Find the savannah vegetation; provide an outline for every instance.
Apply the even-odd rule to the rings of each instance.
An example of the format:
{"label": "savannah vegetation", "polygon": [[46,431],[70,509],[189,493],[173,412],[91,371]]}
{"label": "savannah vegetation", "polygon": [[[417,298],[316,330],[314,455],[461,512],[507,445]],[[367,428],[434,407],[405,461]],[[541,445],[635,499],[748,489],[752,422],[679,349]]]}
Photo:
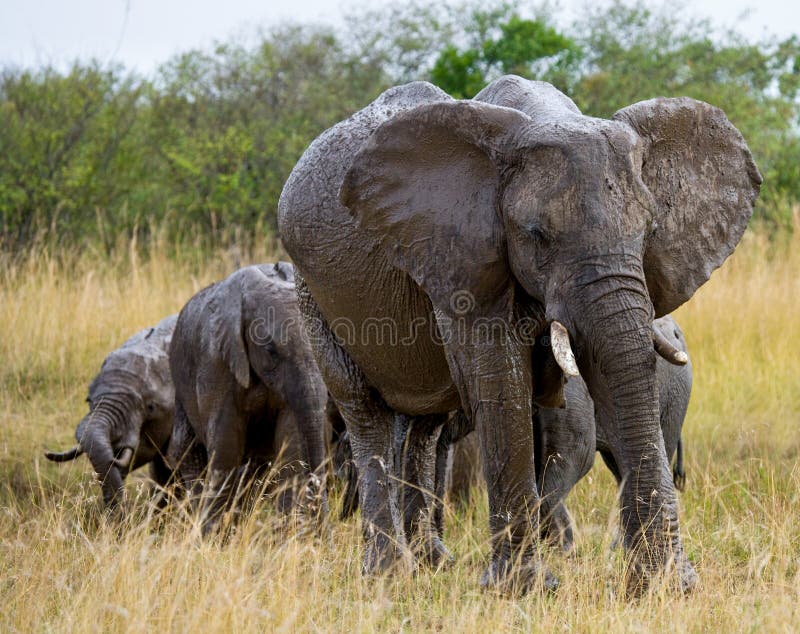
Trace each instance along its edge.
{"label": "savannah vegetation", "polygon": [[[753,43],[675,10],[616,5],[587,12],[579,23],[559,30],[550,11],[523,4],[480,4],[452,10],[421,5],[351,18],[343,29],[285,24],[246,42],[229,41],[168,60],[151,78],[83,61],[69,68],[3,69],[0,75],[0,566],[0,631],[244,631],[372,630],[789,631],[800,621],[800,323],[800,146],[797,92],[800,87],[800,40]],[[180,504],[161,519],[154,514],[143,475],[128,479],[130,515],[121,525],[105,521],[88,460],[58,466],[43,460],[43,448],[70,446],[75,424],[85,412],[86,387],[105,355],[133,333],[178,310],[193,293],[244,264],[281,258],[274,213],[283,180],[311,138],[392,84],[418,78],[431,79],[457,96],[470,97],[484,81],[507,71],[547,79],[566,91],[588,113],[606,117],[624,105],[660,94],[689,95],[721,106],[746,136],[765,178],[756,216],[736,253],[676,316],[687,336],[696,381],[684,429],[688,483],[680,501],[683,541],[701,577],[701,588],[687,598],[659,590],[633,603],[623,597],[622,554],[611,549],[616,520],[614,480],[600,463],[567,499],[578,529],[575,556],[544,553],[562,583],[556,595],[510,599],[479,591],[477,580],[488,552],[487,505],[480,489],[470,509],[448,511],[445,540],[458,559],[452,569],[366,580],[360,576],[361,542],[357,523],[332,520],[325,538],[287,533],[269,501],[260,501],[226,545],[197,539],[197,524]]]}

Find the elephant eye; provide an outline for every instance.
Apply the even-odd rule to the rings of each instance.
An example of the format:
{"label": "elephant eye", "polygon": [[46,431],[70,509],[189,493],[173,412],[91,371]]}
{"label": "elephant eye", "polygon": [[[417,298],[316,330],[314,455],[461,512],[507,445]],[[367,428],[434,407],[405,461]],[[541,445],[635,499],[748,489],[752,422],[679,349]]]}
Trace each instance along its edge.
{"label": "elephant eye", "polygon": [[147,408],[148,413],[154,413],[156,409],[156,407],[154,403],[148,403]]}
{"label": "elephant eye", "polygon": [[264,355],[263,360],[264,370],[272,370],[277,366],[279,358],[278,350],[274,340],[271,339],[263,344]]}
{"label": "elephant eye", "polygon": [[527,227],[527,231],[532,239],[538,242],[547,242],[547,236],[545,232],[537,225],[532,225]]}

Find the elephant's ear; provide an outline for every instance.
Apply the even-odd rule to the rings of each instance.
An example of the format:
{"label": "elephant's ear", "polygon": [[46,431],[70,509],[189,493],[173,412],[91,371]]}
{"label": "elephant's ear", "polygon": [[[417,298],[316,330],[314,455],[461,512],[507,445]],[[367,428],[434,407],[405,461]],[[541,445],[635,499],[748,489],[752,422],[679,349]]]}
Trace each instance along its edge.
{"label": "elephant's ear", "polygon": [[658,98],[634,104],[617,112],[613,118],[631,125],[644,142],[642,179],[655,198],[656,208],[644,258],[645,274],[657,317],[667,314],[689,299],[732,252],[739,241],[751,216],[762,180],[744,138],[720,109],[703,102],[684,97],[672,99]]}
{"label": "elephant's ear", "polygon": [[339,196],[363,229],[384,249],[393,265],[406,272],[425,290],[435,305],[448,313],[457,301],[476,299],[479,305],[498,297],[508,286],[509,275],[504,230],[497,208],[504,154],[511,149],[514,134],[523,126],[530,124],[530,119],[519,111],[477,102],[445,101],[416,107],[389,119],[375,130],[355,157],[345,177]]}
{"label": "elephant's ear", "polygon": [[243,336],[243,319],[242,314],[243,294],[239,275],[218,284],[209,300],[208,307],[209,314],[207,323],[202,334],[202,345],[213,356],[217,356],[222,358],[241,386],[247,388],[250,384],[250,366]]}

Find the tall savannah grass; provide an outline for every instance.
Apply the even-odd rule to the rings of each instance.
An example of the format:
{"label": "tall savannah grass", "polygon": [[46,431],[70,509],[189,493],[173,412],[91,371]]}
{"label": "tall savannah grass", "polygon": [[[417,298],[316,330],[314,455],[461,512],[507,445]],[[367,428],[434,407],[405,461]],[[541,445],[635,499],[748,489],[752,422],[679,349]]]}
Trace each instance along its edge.
{"label": "tall savannah grass", "polygon": [[85,410],[86,387],[106,354],[133,333],[178,310],[195,291],[247,262],[273,260],[277,246],[254,253],[178,254],[157,240],[144,252],[133,243],[109,256],[38,250],[0,262],[0,631],[374,631],[556,631],[791,631],[800,621],[800,220],[790,238],[770,242],[756,232],[749,232],[735,254],[676,316],[688,337],[696,381],[684,430],[688,478],[687,490],[680,498],[684,544],[701,575],[701,587],[686,599],[661,591],[631,603],[622,597],[622,557],[610,548],[616,519],[614,481],[599,463],[567,501],[578,525],[577,554],[567,559],[551,551],[543,555],[562,583],[556,595],[510,599],[479,591],[477,582],[488,552],[487,505],[481,494],[470,509],[448,513],[446,541],[458,560],[450,570],[363,580],[360,574],[361,543],[356,522],[331,521],[329,535],[316,539],[284,532],[269,502],[260,503],[226,545],[197,540],[196,526],[177,511],[161,520],[152,513],[143,476],[128,479],[133,515],[120,526],[101,520],[98,490],[86,460],[59,466],[44,461],[43,448],[70,446],[75,425]]}

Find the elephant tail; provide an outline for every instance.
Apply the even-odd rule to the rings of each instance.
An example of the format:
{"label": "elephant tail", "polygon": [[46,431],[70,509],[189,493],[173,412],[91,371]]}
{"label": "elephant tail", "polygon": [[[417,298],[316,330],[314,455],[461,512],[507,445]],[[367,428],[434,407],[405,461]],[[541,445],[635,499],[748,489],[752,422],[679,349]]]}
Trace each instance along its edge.
{"label": "elephant tail", "polygon": [[686,475],[684,465],[682,436],[678,441],[676,451],[676,457],[673,469],[673,481],[675,488],[679,491],[684,491],[686,482]]}
{"label": "elephant tail", "polygon": [[344,486],[342,497],[342,505],[340,513],[340,520],[345,520],[353,515],[359,506],[358,483],[358,473],[352,455],[349,438],[349,434],[345,431],[339,437],[334,450],[334,469],[336,477]]}

